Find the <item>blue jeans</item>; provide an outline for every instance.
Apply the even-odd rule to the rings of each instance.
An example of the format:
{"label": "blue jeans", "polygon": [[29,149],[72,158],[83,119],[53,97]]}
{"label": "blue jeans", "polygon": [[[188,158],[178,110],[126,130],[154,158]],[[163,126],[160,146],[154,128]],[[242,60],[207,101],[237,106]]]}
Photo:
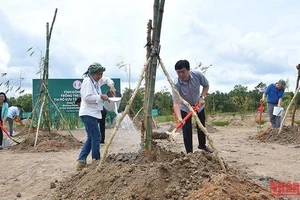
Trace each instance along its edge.
{"label": "blue jeans", "polygon": [[92,151],[92,159],[99,160],[100,158],[100,144],[101,134],[99,128],[99,123],[97,118],[89,116],[80,116],[81,119],[85,125],[85,129],[87,133],[87,138],[82,148],[78,158],[78,162],[86,163],[87,156],[89,155],[90,151]]}

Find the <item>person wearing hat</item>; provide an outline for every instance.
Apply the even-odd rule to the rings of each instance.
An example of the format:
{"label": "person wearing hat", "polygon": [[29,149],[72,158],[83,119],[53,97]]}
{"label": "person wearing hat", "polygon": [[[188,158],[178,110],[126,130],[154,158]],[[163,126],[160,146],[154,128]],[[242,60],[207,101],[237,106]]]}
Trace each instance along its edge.
{"label": "person wearing hat", "polygon": [[273,111],[275,106],[276,106],[280,107],[284,97],[284,91],[286,86],[286,82],[284,80],[280,79],[277,83],[273,83],[268,86],[262,96],[261,102],[262,100],[264,103],[266,96],[267,98],[267,104],[269,119],[271,124],[273,128],[279,128],[281,123],[281,116],[279,116],[273,115]]}
{"label": "person wearing hat", "polygon": [[85,126],[85,129],[87,133],[87,138],[82,148],[78,158],[76,166],[79,170],[87,166],[86,159],[91,151],[93,161],[94,160],[100,160],[100,145],[101,135],[98,123],[99,119],[102,119],[103,101],[107,101],[109,100],[107,95],[101,93],[101,86],[106,83],[110,88],[110,90],[114,95],[116,90],[114,86],[114,82],[108,77],[103,77],[103,73],[106,69],[99,63],[93,63],[84,74],[84,78],[82,83],[80,92],[81,96],[81,100],[79,112],[79,115]]}

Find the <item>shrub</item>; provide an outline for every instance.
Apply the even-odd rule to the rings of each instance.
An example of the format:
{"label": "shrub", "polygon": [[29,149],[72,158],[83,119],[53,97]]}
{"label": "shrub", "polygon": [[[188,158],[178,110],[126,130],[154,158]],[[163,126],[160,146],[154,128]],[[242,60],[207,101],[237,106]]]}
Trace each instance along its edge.
{"label": "shrub", "polygon": [[230,124],[230,122],[228,121],[212,121],[214,122],[210,122],[215,126],[226,126]]}

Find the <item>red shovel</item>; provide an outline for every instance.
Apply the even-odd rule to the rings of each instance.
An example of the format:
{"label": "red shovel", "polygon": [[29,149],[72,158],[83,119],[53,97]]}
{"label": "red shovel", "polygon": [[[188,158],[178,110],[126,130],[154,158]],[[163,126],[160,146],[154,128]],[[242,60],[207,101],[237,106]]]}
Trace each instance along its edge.
{"label": "red shovel", "polygon": [[262,116],[263,111],[264,113],[264,101],[261,101],[260,104],[259,109],[258,107],[259,115],[258,121],[260,126],[261,126]]}
{"label": "red shovel", "polygon": [[18,144],[19,144],[21,143],[12,138],[8,132],[6,131],[2,125],[1,121],[0,123],[0,127],[2,130],[7,136],[9,138],[13,141]]}
{"label": "red shovel", "polygon": [[[178,122],[172,132],[165,132],[170,135],[171,135],[173,134],[184,125],[182,124],[184,123],[180,122],[179,123]],[[193,112],[189,112],[184,118],[183,121],[186,122],[186,120],[187,120],[191,117],[192,113]],[[198,103],[197,105],[193,106],[193,110],[196,112],[199,108],[200,107]]]}

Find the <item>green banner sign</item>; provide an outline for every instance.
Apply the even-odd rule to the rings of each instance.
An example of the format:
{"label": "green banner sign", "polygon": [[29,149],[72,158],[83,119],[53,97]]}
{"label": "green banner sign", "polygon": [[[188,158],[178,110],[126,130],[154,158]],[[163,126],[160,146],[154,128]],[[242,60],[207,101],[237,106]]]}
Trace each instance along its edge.
{"label": "green banner sign", "polygon": [[[49,95],[52,101],[49,101],[49,107],[51,118],[52,124],[56,124],[61,118],[59,112],[60,111],[65,119],[70,122],[70,120],[76,119],[77,121],[78,117],[79,107],[74,103],[79,96],[80,98],[80,92],[81,84],[83,79],[48,79],[48,87]],[[33,105],[35,105],[39,98],[39,97],[44,95],[46,91],[40,91],[42,83],[42,79],[33,79]],[[120,80],[119,78],[112,78],[113,82],[114,80],[116,90],[121,91]],[[106,85],[103,85],[101,88],[103,94],[107,92],[110,88]],[[56,105],[53,105],[52,100],[54,103]]]}

